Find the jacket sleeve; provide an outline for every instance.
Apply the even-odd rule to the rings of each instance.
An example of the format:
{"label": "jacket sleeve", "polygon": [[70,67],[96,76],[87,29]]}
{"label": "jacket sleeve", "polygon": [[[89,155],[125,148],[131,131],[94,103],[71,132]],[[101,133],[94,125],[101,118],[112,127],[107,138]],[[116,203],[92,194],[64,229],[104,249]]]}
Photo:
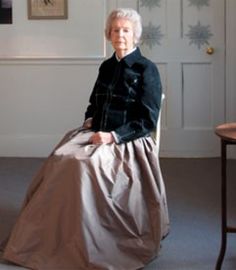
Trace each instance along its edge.
{"label": "jacket sleeve", "polygon": [[85,114],[85,120],[84,118],[85,122],[88,118],[92,118],[94,114],[95,110],[95,92],[96,82],[95,85],[89,99],[89,105],[87,107]]}
{"label": "jacket sleeve", "polygon": [[94,114],[96,110],[96,104],[95,95],[96,89],[100,74],[101,66],[99,69],[99,73],[97,79],[95,83],[91,94],[89,100],[89,105],[88,105],[85,113],[85,117],[84,121],[85,120],[89,118],[93,118]]}
{"label": "jacket sleeve", "polygon": [[137,111],[136,115],[137,115],[136,119],[125,124],[114,130],[117,139],[117,143],[121,143],[136,139],[147,135],[156,128],[156,126],[159,114],[161,103],[162,87],[159,73],[157,68],[155,64],[149,61],[145,67],[142,74],[141,87],[141,93],[137,101]]}

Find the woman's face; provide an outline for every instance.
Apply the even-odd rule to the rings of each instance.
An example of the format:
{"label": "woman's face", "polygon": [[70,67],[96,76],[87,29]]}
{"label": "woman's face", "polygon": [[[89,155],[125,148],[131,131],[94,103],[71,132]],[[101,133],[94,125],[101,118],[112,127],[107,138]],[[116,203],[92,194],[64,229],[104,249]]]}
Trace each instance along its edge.
{"label": "woman's face", "polygon": [[124,55],[126,54],[134,48],[134,35],[133,26],[132,22],[124,18],[117,18],[112,22],[111,31],[111,42],[114,49],[117,53],[119,57],[119,53],[121,53]]}

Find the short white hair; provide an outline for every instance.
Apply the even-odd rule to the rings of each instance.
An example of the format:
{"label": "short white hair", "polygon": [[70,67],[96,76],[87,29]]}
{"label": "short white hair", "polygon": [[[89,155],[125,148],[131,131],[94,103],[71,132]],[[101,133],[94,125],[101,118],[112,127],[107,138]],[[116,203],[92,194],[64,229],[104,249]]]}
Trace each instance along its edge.
{"label": "short white hair", "polygon": [[141,17],[136,10],[128,8],[120,8],[113,10],[108,17],[106,22],[105,35],[108,41],[109,40],[110,42],[111,36],[111,31],[112,23],[115,19],[120,18],[126,19],[130,21],[133,25],[134,37],[134,43],[137,44],[138,44],[141,38],[142,32],[142,22]]}

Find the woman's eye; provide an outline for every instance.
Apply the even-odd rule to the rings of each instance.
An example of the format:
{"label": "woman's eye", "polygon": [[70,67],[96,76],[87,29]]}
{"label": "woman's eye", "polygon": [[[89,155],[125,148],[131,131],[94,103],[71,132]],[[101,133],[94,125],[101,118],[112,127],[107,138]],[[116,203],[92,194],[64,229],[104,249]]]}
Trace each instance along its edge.
{"label": "woman's eye", "polygon": [[120,29],[116,28],[118,29],[115,28],[111,30],[113,31],[111,32],[118,33],[122,32],[125,33],[129,33],[130,31],[130,29],[125,29],[127,28],[123,29]]}

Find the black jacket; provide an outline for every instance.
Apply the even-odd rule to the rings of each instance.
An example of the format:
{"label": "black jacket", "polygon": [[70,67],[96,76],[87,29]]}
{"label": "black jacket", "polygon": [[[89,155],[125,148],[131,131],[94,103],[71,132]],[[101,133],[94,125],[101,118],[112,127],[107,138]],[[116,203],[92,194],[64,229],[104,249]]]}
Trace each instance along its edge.
{"label": "black jacket", "polygon": [[159,72],[155,64],[141,55],[138,47],[135,51],[118,61],[115,55],[103,62],[100,67],[98,76],[94,88],[90,97],[90,103],[85,114],[85,119],[92,117],[92,129],[95,131],[114,131],[119,143],[130,141],[140,137],[148,135],[156,127],[161,101],[162,90]]}

